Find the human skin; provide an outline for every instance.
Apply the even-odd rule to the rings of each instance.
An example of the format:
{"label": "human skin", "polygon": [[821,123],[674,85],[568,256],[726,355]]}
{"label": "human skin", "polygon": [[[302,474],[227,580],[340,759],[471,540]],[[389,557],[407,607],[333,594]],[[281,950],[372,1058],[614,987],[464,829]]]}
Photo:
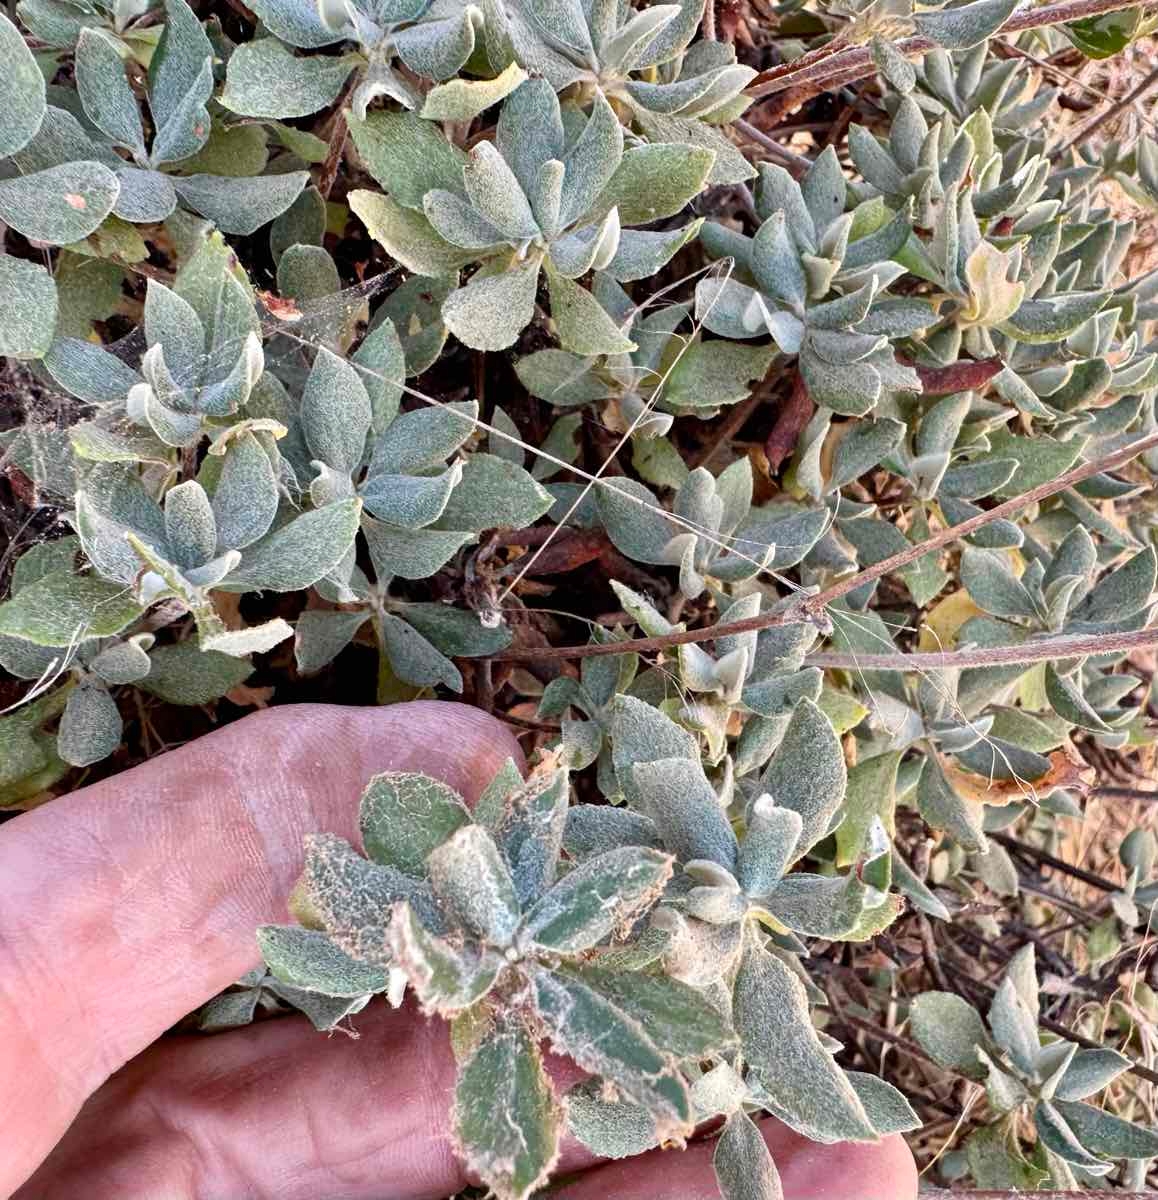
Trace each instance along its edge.
{"label": "human skin", "polygon": [[[425,771],[456,787],[471,803],[517,744],[504,726],[477,710],[454,704],[418,702],[378,709],[293,705],[261,712],[127,772],[70,794],[3,824],[0,838],[0,1195],[28,1200],[356,1200],[441,1200],[469,1182],[450,1145],[449,1118],[454,1070],[445,1024],[376,1002],[354,1020],[360,1037],[322,1036],[296,1015],[220,1035],[158,1037],[182,1017],[258,964],[254,930],[262,923],[287,921],[286,898],[301,868],[303,834],[329,830],[356,841],[357,798],[371,774],[387,769]],[[914,1200],[917,1180],[911,1155],[899,1137],[871,1145],[815,1146],[770,1120],[763,1127],[791,1200]],[[707,1142],[680,1151],[658,1151],[624,1163],[598,1164],[579,1146],[569,1143],[559,1166],[564,1200],[707,1200],[716,1196]],[[552,1071],[565,1078],[575,1070],[553,1059]]]}

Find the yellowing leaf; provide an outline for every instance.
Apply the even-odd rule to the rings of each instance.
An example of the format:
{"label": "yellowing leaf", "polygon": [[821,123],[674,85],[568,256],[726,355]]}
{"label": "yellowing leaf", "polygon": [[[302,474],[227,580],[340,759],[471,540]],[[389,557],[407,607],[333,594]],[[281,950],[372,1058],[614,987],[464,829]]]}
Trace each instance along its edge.
{"label": "yellowing leaf", "polygon": [[919,652],[932,652],[953,647],[956,643],[958,631],[969,619],[984,615],[982,611],[973,601],[966,590],[962,589],[942,598],[929,612],[920,630],[918,648]]}

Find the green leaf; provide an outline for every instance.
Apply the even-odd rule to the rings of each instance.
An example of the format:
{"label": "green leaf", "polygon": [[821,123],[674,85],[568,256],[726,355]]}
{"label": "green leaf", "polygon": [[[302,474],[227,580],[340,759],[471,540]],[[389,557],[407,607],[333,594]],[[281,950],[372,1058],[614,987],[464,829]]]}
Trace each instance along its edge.
{"label": "green leaf", "polygon": [[150,670],[148,676],[138,682],[137,687],[172,704],[185,705],[199,705],[211,703],[245,681],[253,672],[252,664],[236,657],[211,650],[201,650],[194,639],[155,648],[150,653]]}
{"label": "green leaf", "polygon": [[105,164],[91,161],[76,161],[0,181],[0,218],[29,239],[54,245],[64,245],[80,241],[93,232],[111,212],[120,190],[118,178]]}
{"label": "green leaf", "polygon": [[503,1200],[524,1200],[546,1183],[556,1163],[565,1114],[543,1065],[538,1048],[522,1020],[508,1015],[497,1020],[461,1068],[456,1088],[453,1119],[455,1140],[470,1168]]}
{"label": "green leaf", "polygon": [[1100,732],[1109,732],[1110,728],[1102,719],[1083,696],[1078,679],[1058,674],[1053,663],[1047,662],[1044,666],[1044,682],[1046,697],[1056,713],[1069,723],[1079,727]]}
{"label": "green leaf", "polygon": [[577,283],[548,268],[548,277],[552,318],[556,326],[560,342],[567,349],[577,354],[587,356],[627,353],[637,348],[635,343],[624,334],[591,293]]}
{"label": "green leaf", "polygon": [[826,493],[831,493],[855,480],[882,461],[900,442],[905,432],[905,426],[900,422],[886,417],[873,420],[856,423],[849,434],[838,443],[833,459],[832,474],[825,488]]}
{"label": "green leaf", "polygon": [[532,973],[533,1003],[556,1051],[570,1056],[581,1067],[610,1081],[630,1100],[648,1109],[654,1115],[660,1139],[685,1135],[691,1131],[692,1109],[686,1085],[671,1063],[649,1037],[641,1024],[577,977],[540,968]]}
{"label": "green leaf", "polygon": [[224,581],[226,587],[236,590],[300,591],[321,579],[336,567],[352,545],[358,529],[361,502],[351,498],[302,514],[260,540],[246,550],[241,563]]}
{"label": "green leaf", "polygon": [[363,793],[360,808],[360,831],[366,852],[373,861],[421,878],[425,876],[427,856],[472,819],[460,795],[448,786],[426,775],[402,772],[388,772],[373,777]]}
{"label": "green leaf", "polygon": [[362,220],[371,236],[405,267],[423,276],[446,276],[474,260],[475,252],[452,245],[439,236],[424,215],[401,206],[392,197],[365,190],[354,190],[349,193],[347,201],[352,211]]}
{"label": "green leaf", "polygon": [[425,406],[397,416],[381,435],[374,447],[370,467],[370,474],[387,473],[420,473],[441,464],[467,441],[474,430],[478,416],[478,403],[473,401]]}
{"label": "green leaf", "polygon": [[70,692],[61,720],[57,743],[58,752],[64,760],[74,766],[86,766],[104,759],[114,752],[120,743],[123,725],[116,703],[106,688],[98,684],[85,682]]}
{"label": "green leaf", "polygon": [[699,762],[682,756],[637,763],[632,770],[633,789],[632,804],[656,825],[664,845],[682,862],[705,860],[717,863],[728,871],[734,869],[737,855],[737,841],[727,817]]}
{"label": "green leaf", "polygon": [[219,100],[223,106],[239,114],[283,120],[306,116],[326,107],[334,101],[356,63],[354,55],[297,57],[275,37],[240,44],[229,58],[225,86]]}
{"label": "green leaf", "polygon": [[1104,59],[1112,57],[1125,49],[1139,32],[1140,10],[1132,9],[1121,12],[1112,12],[1064,24],[1060,28],[1089,59]]}
{"label": "green leaf", "polygon": [[376,572],[380,579],[395,575],[407,579],[425,579],[434,574],[464,545],[475,540],[471,531],[446,531],[427,529],[397,529],[363,515],[362,527]]}
{"label": "green leaf", "polygon": [[[438,126],[412,113],[376,112],[369,114],[363,122],[351,115],[349,129],[357,150],[370,173],[398,205],[421,212],[425,194],[438,188],[463,193],[463,169],[467,161],[467,155],[449,142]],[[375,193],[353,193],[370,197]]]}
{"label": "green leaf", "polygon": [[847,771],[840,742],[828,719],[816,705],[804,698],[796,707],[779,748],[761,779],[761,789],[769,793],[779,806],[798,812],[803,820],[803,829],[796,851],[799,856],[827,834],[832,820],[844,799],[847,782]]}
{"label": "green leaf", "polygon": [[656,1044],[680,1058],[702,1058],[723,1053],[735,1043],[735,1034],[727,1017],[705,992],[663,974],[632,970],[613,970],[596,965],[602,959],[597,959],[592,963],[575,967],[571,973],[622,1011],[637,1020]]}
{"label": "green leaf", "polygon": [[361,856],[343,839],[329,834],[311,834],[306,836],[306,861],[301,881],[294,894],[309,915],[311,927],[320,925],[344,952],[360,962],[382,968],[391,966],[391,952],[387,943],[386,930],[394,905],[405,900],[428,927],[440,927],[440,919],[428,886],[391,868],[372,863]]}
{"label": "green leaf", "polygon": [[0,605],[0,633],[26,640],[40,646],[65,647],[93,638],[107,637],[118,633],[142,615],[142,609],[123,585],[106,581],[90,574],[78,575],[59,571],[46,576],[23,588],[8,601]]}
{"label": "green leaf", "polygon": [[336,997],[355,997],[386,990],[387,976],[383,970],[351,958],[324,933],[296,926],[267,925],[260,928],[257,935],[262,955],[269,969],[275,977],[294,986]]}
{"label": "green leaf", "polygon": [[152,157],[157,161],[177,161],[198,151],[209,137],[210,121],[205,105],[213,90],[213,46],[196,15],[184,0],[163,0],[166,18],[160,39],[149,62],[149,101],[156,133]]}
{"label": "green leaf", "polygon": [[844,1140],[876,1140],[875,1132],[852,1085],[821,1042],[811,1022],[806,991],[799,978],[775,955],[751,943],[742,957],[733,992],[735,1021],[744,1058],[759,1078],[775,1115],[805,1136],[828,1143]]}
{"label": "green leaf", "polygon": [[738,403],[748,397],[752,385],[764,378],[776,356],[774,345],[760,346],[717,340],[693,343],[685,350],[673,366],[661,393],[661,401],[664,406],[676,409],[689,408],[713,408]]}
{"label": "green leaf", "polygon": [[713,1166],[723,1200],[783,1200],[784,1194],[778,1171],[759,1128],[748,1114],[741,1110],[728,1116],[713,1153]]}
{"label": "green leaf", "polygon": [[300,416],[302,431],[311,455],[336,471],[350,475],[360,467],[372,416],[369,395],[357,370],[353,365],[324,348],[319,348],[302,394]]}
{"label": "green leaf", "polygon": [[917,798],[920,814],[934,828],[947,830],[964,849],[983,853],[986,843],[982,822],[982,807],[958,795],[949,782],[938,762],[929,757],[918,783]]}
{"label": "green leaf", "polygon": [[853,865],[866,847],[873,818],[879,818],[887,831],[892,832],[895,819],[895,785],[901,754],[891,751],[861,761],[849,770],[845,806],[845,816],[836,832],[837,855],[835,864],[841,867]]}
{"label": "green leaf", "polygon": [[975,1078],[982,1078],[985,1073],[976,1055],[976,1048],[987,1043],[986,1029],[978,1012],[962,998],[952,993],[934,991],[921,994],[913,1002],[910,1012],[910,1028],[914,1037],[925,1051],[940,1065]]}
{"label": "green leaf", "polygon": [[76,51],[75,68],[77,90],[86,114],[93,123],[116,144],[135,152],[138,160],[145,155],[144,137],[138,104],[125,75],[124,65],[113,38],[102,30],[86,29],[81,32]]}
{"label": "green leaf", "polygon": [[[478,272],[467,285],[452,292],[442,304],[442,317],[449,330],[468,347],[478,350],[500,350],[511,346],[533,318],[540,265],[539,259],[533,256],[507,269],[485,274]],[[434,273],[428,266],[411,268]]]}
{"label": "green leaf", "polygon": [[1009,556],[1003,552],[965,546],[961,561],[961,579],[975,603],[987,612],[1000,617],[1034,618],[1039,615],[1033,597],[1013,572]]}
{"label": "green leaf", "polygon": [[1125,1121],[1109,1112],[1087,1104],[1058,1099],[1055,1107],[1086,1150],[1115,1159],[1150,1159],[1158,1154],[1158,1130]]}
{"label": "green leaf", "polygon": [[595,1079],[576,1084],[565,1094],[568,1133],[600,1159],[618,1159],[632,1157],[658,1145],[654,1120],[644,1107],[617,1099],[609,1101],[604,1095],[604,1088],[599,1080]]}
{"label": "green leaf", "polygon": [[467,931],[498,947],[508,946],[520,921],[519,903],[511,876],[491,835],[479,825],[469,824],[461,827],[427,857],[430,878],[436,895],[446,908]]}
{"label": "green leaf", "polygon": [[1076,436],[1066,441],[1059,441],[1042,434],[1031,437],[1016,436],[1003,429],[999,429],[988,435],[990,448],[983,458],[987,460],[998,459],[1015,459],[1018,463],[1018,469],[1008,483],[999,488],[996,493],[997,497],[1006,498],[1020,495],[1062,474],[1073,466],[1085,448],[1086,439]]}
{"label": "green leaf", "polygon": [[1079,1049],[1066,1069],[1056,1089],[1055,1096],[1056,1101],[1079,1101],[1096,1094],[1129,1069],[1130,1059],[1114,1050],[1103,1047],[1095,1049]]}
{"label": "green leaf", "polygon": [[756,797],[749,810],[745,835],[740,845],[736,877],[746,895],[755,898],[765,896],[781,881],[788,867],[794,859],[803,824],[800,814],[790,809],[775,806],[768,795]]}
{"label": "green leaf", "polygon": [[874,1075],[856,1071],[847,1071],[847,1076],[863,1105],[873,1127],[882,1138],[890,1134],[910,1132],[921,1127],[922,1122],[902,1093],[886,1081]]}
{"label": "green leaf", "polygon": [[919,33],[929,38],[945,49],[962,50],[978,45],[996,33],[1017,7],[1019,0],[975,0],[955,8],[913,14],[913,19]]}
{"label": "green leaf", "polygon": [[493,654],[507,647],[512,639],[511,630],[503,625],[491,629],[483,624],[479,614],[452,607],[443,603],[408,603],[402,613],[406,620],[444,653],[454,657],[478,657]]}
{"label": "green leaf", "polygon": [[245,432],[230,438],[225,451],[220,473],[213,492],[212,507],[216,523],[218,544],[225,549],[241,549],[250,546],[268,532],[276,515],[280,497],[271,459],[253,432]]}
{"label": "green leaf", "polygon": [[58,312],[57,287],[52,277],[43,266],[0,253],[0,308],[7,314],[0,331],[0,356],[21,359],[43,358],[52,343]]}
{"label": "green leaf", "polygon": [[512,62],[496,78],[475,80],[456,79],[437,85],[428,92],[419,115],[427,121],[454,121],[471,120],[514,91],[528,76],[517,63]]}
{"label": "green leaf", "polygon": [[299,673],[306,674],[314,673],[328,664],[348,645],[370,615],[364,608],[353,612],[316,609],[306,609],[298,619],[295,626],[295,660]]}
{"label": "green leaf", "polygon": [[1108,298],[1107,293],[1079,293],[1038,300],[1026,300],[999,328],[1017,340],[1029,344],[1050,343],[1069,336],[1105,305]]}
{"label": "green leaf", "polygon": [[482,950],[476,945],[440,938],[429,932],[408,904],[398,904],[391,918],[389,934],[391,948],[398,967],[404,971],[425,1011],[443,1016],[454,1016],[468,1009],[490,991],[505,960],[489,950]]}
{"label": "green leaf", "polygon": [[466,462],[459,485],[455,489],[439,520],[440,528],[468,530],[476,532],[494,528],[521,529],[531,524],[549,510],[553,501],[549,493],[522,468],[510,462],[488,454],[474,453]]}
{"label": "green leaf", "polygon": [[635,920],[659,898],[672,872],[672,861],[669,855],[641,847],[627,846],[588,860],[570,872],[538,901],[527,915],[526,932],[539,946],[557,953],[570,955],[592,947],[612,933],[627,934]]}
{"label": "green leaf", "polygon": [[1090,593],[1072,614],[1075,619],[1091,622],[1111,622],[1123,620],[1142,610],[1151,601],[1158,579],[1158,550],[1153,546],[1148,546],[1098,582]]}
{"label": "green leaf", "polygon": [[461,463],[455,463],[448,469],[436,475],[420,476],[371,474],[359,491],[367,507],[374,516],[397,527],[417,530],[433,523],[444,513],[451,496],[461,481],[463,468]]}
{"label": "green leaf", "polygon": [[4,115],[3,129],[0,133],[0,158],[6,158],[17,153],[29,143],[39,130],[46,111],[46,95],[45,78],[23,35],[5,14],[0,13],[0,60],[5,65],[0,81],[0,110]]}
{"label": "green leaf", "polygon": [[391,666],[399,679],[419,687],[441,684],[456,692],[461,692],[463,687],[461,674],[451,661],[417,630],[403,620],[389,613],[379,616],[378,622],[384,647]]}
{"label": "green leaf", "polygon": [[232,178],[201,174],[172,178],[173,185],[181,199],[186,205],[214,223],[222,233],[237,235],[250,235],[288,209],[309,181],[308,171],[294,171],[282,174],[245,178]]}
{"label": "green leaf", "polygon": [[676,214],[703,189],[715,159],[714,150],[677,143],[637,146],[626,151],[618,168],[597,201],[592,215],[600,215],[617,206],[622,226],[647,223]]}
{"label": "green leaf", "polygon": [[1085,1149],[1078,1137],[1058,1108],[1046,1101],[1040,1101],[1033,1109],[1034,1125],[1039,1139],[1046,1148],[1065,1162],[1074,1165],[1094,1176],[1107,1174],[1112,1168],[1112,1164],[1099,1158]]}

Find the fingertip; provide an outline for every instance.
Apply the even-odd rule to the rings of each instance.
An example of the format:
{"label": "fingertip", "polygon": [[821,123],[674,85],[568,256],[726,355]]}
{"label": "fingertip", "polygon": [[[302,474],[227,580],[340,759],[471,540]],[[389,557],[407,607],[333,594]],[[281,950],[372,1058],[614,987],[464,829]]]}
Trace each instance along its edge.
{"label": "fingertip", "polygon": [[778,1121],[768,1120],[761,1123],[761,1131],[772,1149],[783,1179],[785,1195],[793,1200],[848,1200],[850,1181],[856,1180],[858,1200],[915,1200],[918,1190],[918,1177],[912,1153],[901,1135],[889,1135],[876,1142],[844,1142],[828,1145],[810,1142],[787,1131]]}
{"label": "fingertip", "polygon": [[459,702],[420,700],[384,706],[348,707],[318,704],[299,704],[280,706],[243,719],[234,728],[244,729],[250,722],[265,721],[277,736],[286,737],[298,750],[320,755],[346,770],[356,763],[361,769],[363,787],[372,775],[388,770],[416,770],[435,775],[473,803],[507,759],[512,759],[521,770],[525,761],[520,746],[508,727],[492,715]]}

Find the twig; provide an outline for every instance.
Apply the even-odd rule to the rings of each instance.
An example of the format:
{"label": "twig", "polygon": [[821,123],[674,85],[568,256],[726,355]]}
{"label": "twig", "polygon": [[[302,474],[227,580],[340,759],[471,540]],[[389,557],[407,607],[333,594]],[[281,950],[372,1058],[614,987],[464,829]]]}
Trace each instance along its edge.
{"label": "twig", "polygon": [[1158,792],[1137,788],[1113,786],[1100,786],[1092,789],[1092,794],[1096,796],[1124,799],[1146,803],[1158,803]]}
{"label": "twig", "polygon": [[994,832],[987,835],[993,840],[1020,854],[1029,856],[1050,867],[1105,892],[1115,892],[1120,890],[1119,886],[1104,878],[1076,866],[1071,865],[1045,851],[1006,834]]}
{"label": "twig", "polygon": [[708,0],[704,6],[701,27],[701,32],[705,41],[718,41],[717,34],[716,7],[716,0]]}
{"label": "twig", "polygon": [[734,127],[752,141],[758,144],[780,162],[784,167],[797,176],[803,175],[812,165],[811,160],[804,156],[796,153],[781,145],[762,131],[743,118],[737,118],[733,123]]}
{"label": "twig", "polygon": [[860,669],[908,671],[919,670],[962,669],[1002,665],[1026,664],[1063,658],[1123,652],[1158,646],[1158,627],[1126,634],[1048,637],[1039,641],[1010,646],[947,651],[882,654],[849,654],[822,652],[806,656],[805,665],[831,669],[855,670]]}
{"label": "twig", "polygon": [[[651,653],[682,644],[701,642],[776,626],[790,622],[819,621],[827,606],[868,582],[872,582],[997,520],[1016,514],[1031,505],[1098,474],[1118,468],[1141,453],[1158,446],[1158,431],[1154,431],[1103,457],[1079,466],[1022,494],[932,536],[921,543],[854,574],[782,611],[762,614],[734,622],[611,644],[593,643],[575,646],[525,648],[503,651],[492,657],[497,661],[555,660],[624,653]],[[1026,647],[994,647],[994,653],[1025,653]],[[935,655],[934,667],[952,657]],[[1158,634],[1136,634],[1120,636],[1158,638]],[[862,665],[873,655],[857,659]]]}
{"label": "twig", "polygon": [[[812,97],[866,77],[876,70],[869,47],[857,46],[812,61],[798,60],[781,68],[774,68],[758,77],[746,94],[759,97],[781,92],[788,93],[777,107],[784,111],[797,107]],[[1014,13],[994,36],[1054,25],[1140,6],[1132,0],[1061,0],[1057,3],[1026,8]],[[907,56],[917,56],[935,48],[936,43],[932,39],[916,36],[898,41],[897,48]]]}
{"label": "twig", "polygon": [[1085,126],[1077,131],[1069,140],[1052,152],[1049,156],[1051,160],[1055,160],[1090,136],[1124,108],[1136,101],[1158,81],[1158,67],[1156,67],[1126,95],[1117,99]]}
{"label": "twig", "polygon": [[[949,1191],[935,1190],[921,1193],[923,1200],[1015,1200],[1023,1193],[1007,1190],[957,1190]],[[1101,1191],[1033,1191],[1034,1200],[1103,1200],[1108,1193]],[[1115,1191],[1113,1195],[1118,1196],[1120,1200],[1154,1200],[1154,1192],[1134,1192],[1126,1193]]]}

